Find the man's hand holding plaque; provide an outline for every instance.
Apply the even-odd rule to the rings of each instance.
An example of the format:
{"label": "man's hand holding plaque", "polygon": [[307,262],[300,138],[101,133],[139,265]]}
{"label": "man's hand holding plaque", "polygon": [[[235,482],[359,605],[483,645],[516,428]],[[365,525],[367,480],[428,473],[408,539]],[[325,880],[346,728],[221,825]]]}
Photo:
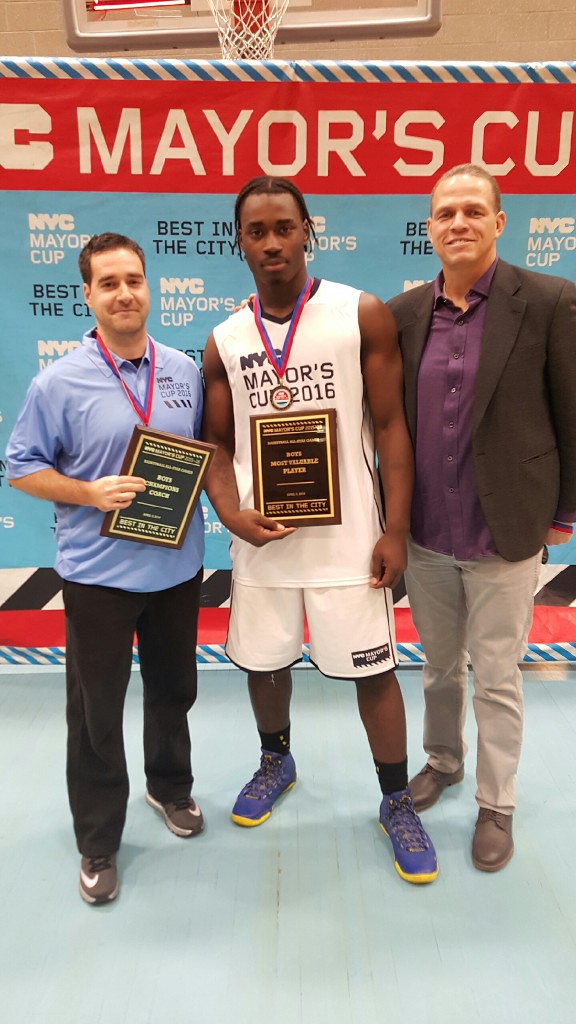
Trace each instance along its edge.
{"label": "man's hand holding plaque", "polygon": [[264,515],[254,508],[239,509],[233,516],[226,516],[226,526],[234,535],[257,547],[262,547],[271,542],[281,540],[290,534],[296,532],[296,527],[286,527],[278,521]]}
{"label": "man's hand holding plaque", "polygon": [[129,507],[139,492],[144,492],[146,488],[146,480],[140,477],[111,475],[93,481],[88,484],[91,494],[91,505],[103,512],[109,512]]}

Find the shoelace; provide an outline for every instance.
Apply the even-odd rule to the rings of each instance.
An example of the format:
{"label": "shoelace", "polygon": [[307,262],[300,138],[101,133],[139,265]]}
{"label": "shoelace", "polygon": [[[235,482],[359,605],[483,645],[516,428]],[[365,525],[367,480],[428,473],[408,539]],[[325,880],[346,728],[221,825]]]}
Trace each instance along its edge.
{"label": "shoelace", "polygon": [[172,801],[170,806],[177,811],[184,810],[188,810],[192,805],[192,801],[190,797],[181,797],[174,801]]}
{"label": "shoelace", "polygon": [[245,796],[255,799],[260,799],[264,798],[271,788],[277,784],[277,777],[278,771],[281,767],[273,758],[268,755],[263,755],[260,766],[254,774],[252,779],[245,788]]}
{"label": "shoelace", "polygon": [[480,817],[479,819],[481,822],[490,820],[494,821],[497,826],[505,831],[505,825],[504,825],[502,812],[495,811],[494,809],[482,808]]}
{"label": "shoelace", "polygon": [[435,779],[440,780],[445,773],[442,773],[440,770],[433,767],[427,763],[419,774],[422,775],[428,774],[434,777]]}
{"label": "shoelace", "polygon": [[414,811],[413,806],[409,797],[404,796],[398,801],[390,801],[388,813],[390,824],[402,848],[409,852],[423,852],[429,849],[430,845],[428,838],[417,816]]}
{"label": "shoelace", "polygon": [[89,874],[98,874],[112,867],[112,859],[110,855],[102,855],[88,858],[89,866]]}

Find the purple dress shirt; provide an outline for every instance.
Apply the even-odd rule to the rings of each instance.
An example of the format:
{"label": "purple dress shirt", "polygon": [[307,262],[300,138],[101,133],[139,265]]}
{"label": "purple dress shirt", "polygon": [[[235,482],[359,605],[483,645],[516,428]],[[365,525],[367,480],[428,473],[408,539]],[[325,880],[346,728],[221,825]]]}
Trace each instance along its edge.
{"label": "purple dress shirt", "polygon": [[467,293],[468,310],[464,312],[443,296],[443,273],[435,281],[435,301],[429,333],[419,369],[417,399],[416,467],[411,532],[415,543],[437,552],[452,555],[459,561],[497,554],[496,549],[481,508],[475,485],[472,446],[472,423],[475,380],[478,369],[487,298],[497,262],[497,259]]}

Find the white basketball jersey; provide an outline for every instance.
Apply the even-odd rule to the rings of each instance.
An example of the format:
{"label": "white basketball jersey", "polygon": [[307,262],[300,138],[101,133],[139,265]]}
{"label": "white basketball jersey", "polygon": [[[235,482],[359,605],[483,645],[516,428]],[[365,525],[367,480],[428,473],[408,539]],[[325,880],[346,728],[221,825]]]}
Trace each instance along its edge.
{"label": "white basketball jersey", "polygon": [[[269,587],[316,587],[360,584],[370,580],[370,556],[383,527],[375,483],[377,477],[372,422],[366,405],[361,368],[358,306],[361,292],[349,286],[322,280],[307,301],[298,325],[284,378],[294,397],[289,414],[335,408],[337,412],[337,435],[342,525],[301,527],[292,535],[258,548],[234,536],[232,542],[233,577],[244,584]],[[241,508],[254,508],[250,434],[250,416],[276,412],[269,398],[278,381],[267,356],[249,306],[244,308],[216,327],[213,335],[229,380],[233,400],[236,444],[234,466]],[[279,323],[263,316],[274,350],[281,352],[289,323]]]}

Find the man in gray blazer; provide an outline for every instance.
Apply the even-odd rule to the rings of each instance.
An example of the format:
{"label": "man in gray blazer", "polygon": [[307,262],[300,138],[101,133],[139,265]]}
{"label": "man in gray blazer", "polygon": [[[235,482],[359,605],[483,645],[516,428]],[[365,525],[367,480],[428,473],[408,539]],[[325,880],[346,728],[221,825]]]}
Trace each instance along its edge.
{"label": "man in gray blazer", "polygon": [[413,618],[425,651],[424,683],[425,705],[424,742],[428,763],[410,783],[417,812],[432,806],[445,788],[463,780],[466,745],[463,738],[469,657],[474,671],[474,707],[478,733],[476,797],[479,809],[472,846],[473,864],[482,871],[498,871],[513,857],[512,820],[523,724],[522,678],[518,665],[525,648],[543,546],[568,542],[576,516],[576,286],[565,279],[524,271],[497,258],[497,240],[506,225],[497,182],[481,167],[463,164],[443,174],[432,191],[428,234],[443,267],[436,280],[393,298],[389,304],[396,321],[404,363],[406,411],[416,454],[416,477],[406,582]]}

